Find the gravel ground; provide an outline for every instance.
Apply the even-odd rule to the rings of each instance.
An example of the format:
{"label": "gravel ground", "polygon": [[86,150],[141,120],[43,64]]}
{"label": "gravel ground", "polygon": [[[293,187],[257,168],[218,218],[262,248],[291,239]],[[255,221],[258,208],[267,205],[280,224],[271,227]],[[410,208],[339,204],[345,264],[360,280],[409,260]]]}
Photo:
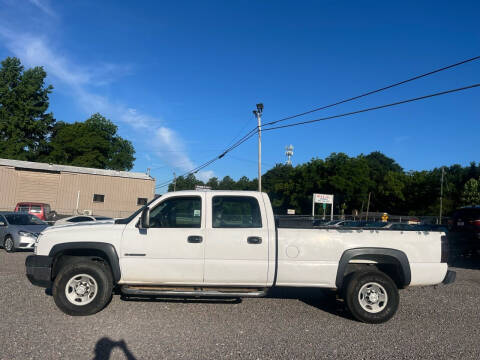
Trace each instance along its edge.
{"label": "gravel ground", "polygon": [[314,290],[294,291],[282,288],[269,298],[234,300],[156,300],[122,299],[117,294],[106,309],[91,317],[71,317],[60,312],[44,289],[32,286],[25,277],[24,261],[28,253],[7,254],[0,249],[0,359],[214,359],[218,358],[267,359],[328,358],[367,359],[409,359],[413,358],[446,359],[480,359],[480,260],[456,264],[457,282],[447,286],[413,288],[401,291],[401,307],[395,317],[386,324],[376,325],[363,324],[353,320],[331,292]]}

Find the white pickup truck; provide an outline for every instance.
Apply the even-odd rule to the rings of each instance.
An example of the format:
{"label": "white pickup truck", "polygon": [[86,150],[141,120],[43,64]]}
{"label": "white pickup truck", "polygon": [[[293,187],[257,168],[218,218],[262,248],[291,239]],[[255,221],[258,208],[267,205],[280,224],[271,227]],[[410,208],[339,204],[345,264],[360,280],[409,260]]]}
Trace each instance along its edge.
{"label": "white pickup truck", "polygon": [[336,289],[355,318],[363,322],[378,323],[386,321],[394,315],[399,305],[398,288],[449,283],[455,281],[455,273],[449,270],[446,261],[448,248],[442,232],[414,231],[400,231],[352,228],[284,228],[276,222],[268,196],[264,193],[237,191],[181,191],[165,194],[127,218],[118,220],[114,223],[80,224],[50,227],[41,233],[35,246],[35,254],[26,258],[26,271],[28,279],[35,285],[52,288],[54,301],[61,310],[70,315],[88,315],[99,312],[108,302],[115,287],[124,294],[137,296],[238,297],[265,296],[272,287],[311,287]]}

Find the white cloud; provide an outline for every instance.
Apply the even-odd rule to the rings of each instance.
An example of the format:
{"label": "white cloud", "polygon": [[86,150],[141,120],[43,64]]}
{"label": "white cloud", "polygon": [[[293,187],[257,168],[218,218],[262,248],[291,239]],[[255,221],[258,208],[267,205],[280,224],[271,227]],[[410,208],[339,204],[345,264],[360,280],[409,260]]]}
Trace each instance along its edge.
{"label": "white cloud", "polygon": [[38,8],[45,13],[50,16],[56,16],[56,14],[53,10],[50,5],[50,2],[46,0],[29,0],[29,2]]}
{"label": "white cloud", "polygon": [[178,136],[172,129],[163,126],[156,129],[153,143],[150,145],[154,146],[157,156],[170,165],[175,167],[180,170],[185,172],[195,168],[195,165],[186,154],[183,141]]}
{"label": "white cloud", "polygon": [[96,86],[106,84],[114,80],[114,74],[126,74],[130,69],[126,66],[118,66],[113,64],[103,63],[90,68],[74,64],[65,57],[47,45],[48,39],[41,36],[36,36],[29,34],[21,34],[9,30],[0,26],[0,34],[6,41],[6,45],[10,51],[20,58],[25,65],[32,66],[43,66],[47,69],[49,74],[66,84],[74,88],[80,88],[81,86],[92,85]]}
{"label": "white cloud", "polygon": [[[159,158],[173,168],[185,172],[195,168],[195,164],[188,156],[183,140],[171,129],[161,125],[161,120],[139,111],[120,102],[115,102],[107,97],[91,91],[90,87],[102,85],[113,80],[113,74],[128,68],[110,64],[105,64],[91,68],[75,64],[50,46],[50,41],[45,37],[28,34],[22,34],[0,26],[0,37],[4,38],[6,47],[27,66],[44,66],[49,76],[58,80],[69,88],[69,92],[83,110],[88,114],[99,112],[114,120],[119,120],[137,130],[145,131],[147,128],[155,134],[154,140],[151,145]],[[196,176],[203,180],[213,176],[213,171],[200,171]],[[35,6],[49,8],[47,3],[32,0]]]}
{"label": "white cloud", "polygon": [[215,175],[214,171],[210,170],[201,170],[203,171],[199,171],[196,175],[197,179],[198,179],[202,181],[206,182],[211,178],[215,176]]}

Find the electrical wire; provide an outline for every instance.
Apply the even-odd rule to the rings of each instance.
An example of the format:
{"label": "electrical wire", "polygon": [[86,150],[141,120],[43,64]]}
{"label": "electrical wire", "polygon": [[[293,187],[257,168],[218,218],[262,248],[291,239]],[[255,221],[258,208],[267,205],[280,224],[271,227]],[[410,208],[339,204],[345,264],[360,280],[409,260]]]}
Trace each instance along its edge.
{"label": "electrical wire", "polygon": [[[219,155],[217,157],[213,158],[206,162],[191,170],[186,172],[180,176],[182,177],[197,173],[199,171],[210,165],[214,162],[224,157],[228,153],[232,151],[248,140],[258,132],[257,128],[253,129],[232,145],[226,149]],[[174,177],[173,179],[163,182],[155,187],[155,189],[161,188],[169,185],[169,184],[176,179]]]}
{"label": "electrical wire", "polygon": [[[419,79],[480,59],[480,56],[477,56],[425,73],[413,77],[387,86],[346,99],[324,106],[266,123],[262,125],[263,131],[267,131],[296,126],[332,119],[385,108],[411,102],[455,92],[469,89],[480,86],[480,84],[476,84],[461,88],[449,90],[416,98],[405,100],[393,103],[342,114],[330,116],[318,119],[311,120],[273,127],[267,127],[277,123],[289,120],[312,113],[362,98],[380,92]],[[258,127],[254,127],[242,137],[233,144],[228,147],[218,156],[183,174],[180,176],[186,176],[194,174],[218,160],[222,158],[228,153],[245,142],[258,132]],[[166,181],[155,187],[156,189],[166,186],[171,183],[173,180]],[[237,135],[234,139],[239,136]]]}
{"label": "electrical wire", "polygon": [[465,60],[428,72],[413,77],[390,85],[349,98],[334,103],[297,114],[266,123],[261,126],[273,125],[274,124],[285,121],[302,116],[332,107],[368,96],[403,84],[437,73],[480,59],[480,56],[476,56]]}
{"label": "electrical wire", "polygon": [[479,87],[480,83],[472,85],[431,94],[392,103],[373,107],[368,108],[346,113],[316,119],[299,122],[283,125],[276,126],[267,128],[262,128],[262,131],[267,131],[297,126],[302,125],[343,117],[352,115],[371,111],[385,108],[399,105],[412,102],[434,97],[461,91]]}

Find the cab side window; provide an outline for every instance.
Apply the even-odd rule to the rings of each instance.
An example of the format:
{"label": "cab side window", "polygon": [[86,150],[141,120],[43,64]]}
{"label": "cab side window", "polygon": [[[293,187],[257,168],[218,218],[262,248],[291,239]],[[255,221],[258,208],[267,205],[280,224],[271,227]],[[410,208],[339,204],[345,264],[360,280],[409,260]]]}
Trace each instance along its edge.
{"label": "cab side window", "polygon": [[201,228],[201,198],[197,196],[185,196],[183,197],[175,197],[167,199],[150,211],[150,228]]}
{"label": "cab side window", "polygon": [[241,196],[214,196],[212,200],[212,228],[262,228],[262,223],[260,208],[257,199],[253,197]]}

